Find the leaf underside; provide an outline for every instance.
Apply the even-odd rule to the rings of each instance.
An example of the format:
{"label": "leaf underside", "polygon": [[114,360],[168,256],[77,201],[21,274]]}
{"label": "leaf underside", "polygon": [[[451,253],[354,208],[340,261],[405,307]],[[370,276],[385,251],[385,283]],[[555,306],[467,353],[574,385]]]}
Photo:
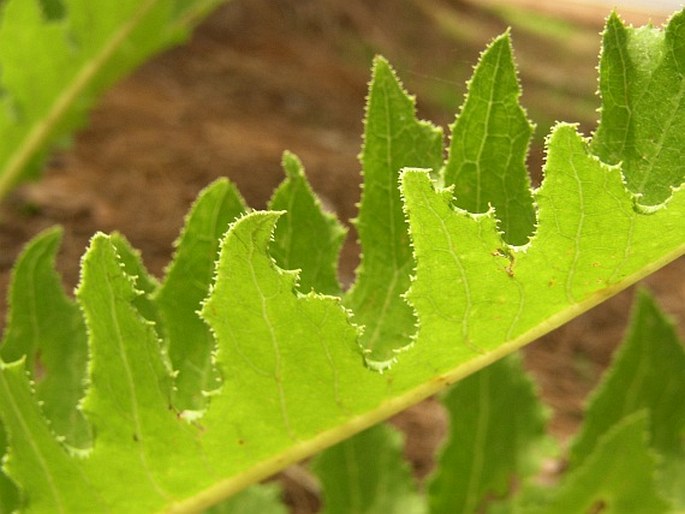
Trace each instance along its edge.
{"label": "leaf underside", "polygon": [[[545,433],[546,415],[539,399],[516,354],[478,371],[455,385],[441,399],[450,420],[447,440],[438,453],[436,467],[428,481],[426,495],[419,495],[417,485],[408,478],[398,443],[399,435],[391,427],[379,425],[323,452],[312,461],[311,470],[321,481],[324,512],[343,512],[401,514],[416,512],[439,514],[486,512],[493,514],[520,514],[541,513],[585,514],[589,512],[674,513],[683,511],[683,481],[685,477],[685,459],[680,407],[685,391],[685,349],[676,335],[674,327],[645,292],[639,292],[628,335],[590,401],[588,412],[571,452],[570,462],[554,479],[539,480],[551,462],[564,460],[557,445]],[[668,411],[675,420],[664,419]],[[655,355],[647,355],[652,347]]]}
{"label": "leaf underside", "polygon": [[[685,194],[681,188],[644,209],[646,193],[657,195],[665,179],[645,180],[643,191],[630,190],[632,167],[603,162],[594,149],[624,127],[604,114],[597,137],[589,142],[570,124],[558,124],[549,136],[543,184],[528,196],[522,186],[498,204],[505,187],[491,198],[487,212],[471,213],[459,206],[478,204],[478,190],[449,175],[456,149],[443,165],[441,131],[415,119],[413,103],[384,59],[375,60],[366,118],[362,164],[365,182],[357,225],[364,256],[354,286],[341,299],[334,271],[342,230],[317,202],[294,156],[284,157],[287,179],[271,201],[275,211],[247,212],[233,186],[222,180],[206,189],[193,207],[167,275],[160,285],[145,270],[139,258],[121,236],[95,235],[85,255],[75,305],[61,293],[52,268],[56,236],[49,233],[28,248],[15,269],[10,324],[4,340],[35,329],[29,313],[45,282],[56,305],[74,319],[74,332],[87,341],[76,368],[84,370],[85,390],[70,393],[68,404],[40,395],[41,373],[36,362],[37,339],[8,344],[0,372],[0,415],[9,437],[4,471],[18,486],[23,508],[29,512],[191,512],[210,506],[289,464],[358,432],[501,358],[594,305],[684,252]],[[519,92],[507,34],[486,49],[458,121],[485,128],[483,143],[491,153],[511,156],[512,167],[491,171],[526,186],[528,180],[520,163],[531,130],[517,103]],[[628,53],[634,61],[649,55],[641,74],[685,50],[648,30],[626,28],[612,17],[606,32],[623,30],[646,51]],[[614,439],[638,441],[646,423],[637,418],[612,432]],[[491,84],[504,76],[509,87],[490,88],[490,101],[504,111],[483,109],[479,83]],[[607,50],[602,54],[604,77],[620,76],[619,56]],[[78,423],[86,423],[85,449],[65,439]],[[685,14],[679,13],[665,30],[678,32]],[[502,489],[501,470],[492,470],[492,488]],[[681,167],[667,182],[677,186],[684,181]],[[510,214],[498,205],[521,205],[520,214]],[[534,438],[535,428],[521,426],[523,439]],[[477,161],[480,175],[490,170],[486,159]],[[655,113],[630,121],[651,124]],[[313,240],[323,242],[319,253],[309,250]],[[510,468],[521,463],[512,449]],[[30,263],[46,251],[39,267]],[[662,155],[652,156],[656,171]],[[611,91],[601,87],[604,101]]]}

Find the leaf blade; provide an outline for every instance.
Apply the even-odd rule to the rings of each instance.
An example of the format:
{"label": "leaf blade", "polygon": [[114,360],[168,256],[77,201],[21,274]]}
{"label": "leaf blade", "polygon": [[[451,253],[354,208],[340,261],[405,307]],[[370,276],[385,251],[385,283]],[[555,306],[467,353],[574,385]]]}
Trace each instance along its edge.
{"label": "leaf blade", "polygon": [[[1,101],[5,107],[0,113],[0,198],[19,182],[35,174],[50,146],[67,136],[82,123],[84,114],[100,92],[153,53],[175,42],[186,33],[187,27],[178,24],[180,19],[190,24],[200,15],[219,2],[214,0],[191,3],[168,0],[121,1],[99,6],[83,0],[70,0],[64,3],[64,16],[44,20],[38,0],[10,0],[4,4],[0,29],[0,63],[3,69],[2,86],[6,94]],[[41,82],[34,79],[34,69],[41,69]]]}
{"label": "leaf blade", "polygon": [[270,254],[283,269],[300,269],[298,288],[305,293],[314,290],[321,293],[339,296],[341,289],[337,276],[337,262],[346,231],[334,215],[326,212],[307,181],[302,164],[294,154],[284,152],[282,164],[286,172],[286,178],[274,193],[268,205],[268,209],[274,211],[284,210],[274,233],[274,240],[270,246]]}
{"label": "leaf blade", "polygon": [[211,361],[211,354],[215,346],[214,338],[197,313],[209,292],[214,275],[220,240],[231,222],[247,210],[244,201],[233,184],[224,179],[219,179],[202,191],[188,214],[182,233],[175,244],[176,251],[162,284],[152,300],[159,310],[168,342],[169,355],[173,369],[178,373],[175,383],[174,404],[179,410],[201,410],[206,404],[205,392],[215,390],[219,385],[219,379]]}
{"label": "leaf blade", "polygon": [[11,306],[7,329],[4,335],[0,354],[5,362],[12,362],[25,357],[27,368],[36,382],[36,396],[43,403],[43,409],[55,432],[66,438],[66,443],[75,448],[87,448],[90,444],[91,435],[89,426],[77,406],[85,392],[84,379],[86,373],[87,355],[86,330],[79,308],[64,292],[60,277],[55,270],[55,260],[62,236],[61,229],[49,229],[35,237],[22,252],[13,269],[9,302]]}
{"label": "leaf blade", "polygon": [[428,485],[429,504],[431,514],[463,513],[485,511],[491,500],[509,496],[512,480],[523,480],[538,463],[530,456],[536,453],[535,445],[544,443],[545,416],[531,382],[525,375],[520,360],[514,356],[501,360],[466,378],[454,386],[442,400],[450,415],[451,425],[447,443],[441,450],[436,470]]}
{"label": "leaf blade", "polygon": [[660,455],[661,459],[657,468],[660,480],[673,498],[680,496],[681,509],[683,505],[682,487],[685,482],[685,476],[672,471],[685,461],[685,446],[682,440],[685,418],[682,408],[682,399],[685,392],[685,352],[673,326],[660,311],[652,298],[642,291],[638,296],[631,320],[631,326],[624,342],[613,361],[610,370],[594,393],[586,410],[585,421],[570,450],[569,463],[571,468],[579,467],[591,456],[601,437],[625,418],[638,411],[644,411],[649,447]]}
{"label": "leaf blade", "polygon": [[610,16],[604,33],[600,67],[600,90],[603,102],[601,119],[593,144],[593,151],[604,161],[611,164],[622,163],[628,188],[639,196],[636,202],[647,210],[658,208],[671,194],[671,189],[681,185],[685,176],[681,165],[683,157],[681,145],[677,142],[685,126],[685,50],[681,43],[685,28],[685,10],[672,17],[664,31],[649,26],[638,28],[626,27],[615,12]]}
{"label": "leaf blade", "polygon": [[321,480],[324,505],[322,513],[327,514],[343,514],[353,512],[357,514],[422,514],[426,512],[426,504],[419,495],[408,466],[402,454],[403,441],[398,432],[386,424],[379,424],[325,451],[316,457],[311,466],[314,473]]}
{"label": "leaf blade", "polygon": [[401,296],[409,286],[409,277],[414,264],[409,244],[407,225],[402,212],[402,204],[397,185],[400,169],[407,166],[439,169],[442,161],[442,131],[416,118],[413,98],[407,94],[387,61],[379,57],[374,62],[366,112],[363,150],[361,159],[364,184],[356,225],[362,250],[361,263],[357,271],[357,279],[346,297],[346,303],[355,314],[355,320],[366,327],[361,342],[369,352],[365,361],[371,366],[380,369],[387,368],[393,362],[396,351],[408,346],[415,331],[415,317]]}
{"label": "leaf blade", "polygon": [[[31,512],[42,513],[56,512],[63,513],[85,511],[97,506],[103,513],[109,511],[98,494],[66,451],[58,443],[41,413],[30,388],[23,361],[21,360],[10,364],[0,363],[0,409],[3,423],[9,433],[9,449],[4,466],[4,471],[19,483],[32,485],[29,491],[23,491],[26,501]],[[69,490],[79,490],[79,494],[70,494]]]}
{"label": "leaf blade", "polygon": [[574,472],[568,476],[551,502],[542,512],[550,514],[583,514],[599,506],[608,514],[617,514],[630,511],[639,514],[664,514],[673,512],[658,492],[654,477],[655,466],[654,459],[649,451],[646,439],[647,428],[644,416],[638,412],[625,418],[605,434],[595,453]]}
{"label": "leaf blade", "polygon": [[535,217],[530,181],[525,164],[529,144],[533,129],[519,103],[521,91],[513,58],[510,36],[508,32],[494,40],[483,53],[468,85],[468,93],[460,113],[451,127],[449,155],[443,171],[445,186],[455,185],[455,204],[473,213],[487,212],[493,206],[506,242],[515,245],[524,245],[534,231]]}
{"label": "leaf blade", "polygon": [[[108,236],[99,234],[94,236],[83,260],[81,281],[75,293],[84,313],[88,329],[91,360],[89,370],[90,387],[83,401],[83,409],[94,428],[96,435],[93,450],[82,464],[88,475],[97,480],[97,486],[111,505],[127,505],[128,498],[135,497],[137,502],[130,512],[144,512],[159,508],[177,497],[195,490],[200,483],[214,475],[203,461],[203,454],[195,439],[195,431],[176,415],[171,405],[171,372],[153,325],[142,317],[133,304],[138,292],[118,261],[115,248]],[[184,463],[184,470],[172,465],[177,458]],[[197,470],[190,478],[187,470]]]}

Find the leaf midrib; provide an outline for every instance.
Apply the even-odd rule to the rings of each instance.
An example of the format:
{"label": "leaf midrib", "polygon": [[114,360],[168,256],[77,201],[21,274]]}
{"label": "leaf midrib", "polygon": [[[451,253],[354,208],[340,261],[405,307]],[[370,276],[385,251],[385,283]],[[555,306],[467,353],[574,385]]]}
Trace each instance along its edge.
{"label": "leaf midrib", "polygon": [[310,438],[299,442],[268,458],[260,461],[242,472],[216,482],[193,496],[166,506],[157,514],[187,514],[200,511],[217,503],[251,485],[274,474],[288,465],[308,457],[386,419],[416,403],[437,393],[447,386],[479,370],[528,344],[616,294],[672,261],[685,254],[685,243],[661,258],[656,260],[618,282],[588,297],[581,302],[571,305],[547,318],[519,336],[504,343],[493,350],[478,356],[399,394],[384,398],[375,408],[353,417],[342,423]]}

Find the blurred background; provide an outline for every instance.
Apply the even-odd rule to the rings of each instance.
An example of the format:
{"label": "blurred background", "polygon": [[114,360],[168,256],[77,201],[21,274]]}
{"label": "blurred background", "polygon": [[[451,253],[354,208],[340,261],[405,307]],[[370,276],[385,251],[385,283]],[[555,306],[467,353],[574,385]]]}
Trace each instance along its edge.
{"label": "blurred background", "polygon": [[[418,114],[448,129],[463,100],[467,80],[484,46],[510,26],[523,89],[522,103],[537,126],[528,163],[534,183],[538,185],[544,160],[543,140],[556,120],[576,122],[588,137],[596,126],[598,105],[596,68],[603,22],[614,5],[627,23],[661,25],[680,2],[652,1],[413,0],[232,0],[210,15],[187,44],[160,55],[107,93],[69,149],[56,152],[47,164],[43,181],[19,187],[0,207],[0,325],[3,321],[9,270],[23,244],[42,229],[59,223],[65,227],[65,241],[58,265],[70,290],[78,280],[78,260],[94,231],[122,231],[141,252],[151,271],[161,277],[186,212],[198,192],[216,177],[227,176],[236,183],[252,208],[263,208],[282,176],[280,157],[286,148],[300,155],[315,189],[344,222],[354,216],[359,195],[359,153],[367,82],[372,56],[382,54],[392,62],[407,89],[418,96]],[[629,290],[527,348],[526,362],[537,378],[546,400],[553,409],[552,430],[562,441],[575,430],[582,416],[582,401],[595,384],[625,328],[633,295]],[[441,438],[440,410],[430,401],[393,420],[408,433],[407,452],[420,479],[432,466],[431,452]],[[681,258],[646,281],[664,307],[685,327],[685,264]],[[289,502],[301,512],[310,512],[317,504],[303,481],[290,472]],[[352,231],[341,256],[341,279],[346,285],[352,281],[359,254]]]}

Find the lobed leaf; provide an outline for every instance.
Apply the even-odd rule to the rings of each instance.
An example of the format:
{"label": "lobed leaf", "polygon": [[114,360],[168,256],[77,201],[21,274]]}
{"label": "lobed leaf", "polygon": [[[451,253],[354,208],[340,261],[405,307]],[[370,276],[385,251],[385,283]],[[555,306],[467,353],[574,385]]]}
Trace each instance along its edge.
{"label": "lobed leaf", "polygon": [[350,415],[352,408],[369,401],[364,397],[366,377],[374,375],[361,366],[361,352],[357,344],[357,330],[349,323],[348,316],[338,299],[310,294],[304,296],[295,293],[296,272],[279,270],[268,255],[267,249],[279,212],[253,212],[236,222],[223,241],[217,269],[217,280],[201,313],[217,338],[216,364],[224,378],[222,390],[212,400],[202,424],[206,431],[204,445],[220,454],[228,447],[233,447],[231,460],[220,459],[217,465],[233,473],[258,456],[264,456],[313,436],[334,420],[341,422]]}
{"label": "lobed leaf", "polygon": [[[603,164],[588,152],[587,145],[572,126],[561,124],[554,129],[549,141],[544,183],[536,192],[539,226],[529,248],[509,249],[499,237],[492,213],[476,216],[452,207],[450,190],[435,190],[425,172],[408,170],[403,173],[402,184],[417,262],[416,276],[407,296],[417,313],[420,325],[416,345],[408,354],[414,376],[421,368],[427,378],[432,375],[451,376],[450,367],[458,374],[459,363],[482,360],[491,361],[601,301],[623,285],[634,282],[660,261],[666,262],[682,253],[682,218],[685,207],[685,195],[682,190],[675,192],[667,207],[650,216],[635,213],[630,195],[625,191],[619,170]],[[654,239],[654,225],[658,222],[661,237]],[[399,372],[402,361],[395,368]]]}
{"label": "lobed leaf", "polygon": [[366,326],[360,342],[367,351],[366,363],[376,369],[387,369],[395,359],[396,352],[408,346],[415,331],[415,315],[400,296],[407,290],[414,262],[409,244],[408,225],[402,213],[402,203],[397,186],[397,177],[401,168],[409,166],[439,169],[442,159],[442,131],[429,123],[416,120],[414,99],[407,94],[387,61],[379,56],[374,61],[366,111],[363,148],[361,154],[363,189],[356,226],[362,251],[356,281],[346,296],[346,303],[355,314],[355,322]]}
{"label": "lobed leaf", "polygon": [[[171,370],[152,323],[143,318],[132,303],[139,294],[118,260],[114,246],[106,235],[98,234],[92,240],[82,262],[82,279],[77,291],[77,298],[82,306],[89,334],[90,365],[89,370],[89,388],[81,406],[92,426],[97,438],[93,448],[81,466],[111,511],[124,504],[129,512],[153,511],[193,490],[195,480],[189,480],[188,471],[200,471],[207,477],[213,474],[207,469],[193,429],[178,417],[171,403]],[[135,497],[135,506],[130,503]]]}
{"label": "lobed leaf", "polygon": [[163,329],[161,315],[157,307],[150,298],[159,289],[159,283],[155,277],[151,276],[145,267],[139,251],[132,247],[129,241],[121,234],[115,232],[110,236],[110,240],[116,252],[118,260],[127,276],[130,277],[136,290],[141,293],[134,299],[132,303],[144,318],[154,323],[160,337],[163,338],[162,329]]}
{"label": "lobed leaf", "polygon": [[3,423],[10,435],[10,447],[2,468],[19,484],[22,491],[24,507],[30,512],[60,513],[85,512],[96,510],[107,513],[100,495],[102,491],[94,487],[90,478],[78,467],[78,462],[66,452],[50,430],[39,408],[29,383],[23,359],[10,364],[0,363],[0,414]]}
{"label": "lobed leaf", "polygon": [[[305,234],[294,217],[314,216],[322,240],[335,241],[336,225],[320,213],[295,160],[289,162],[292,174],[275,203],[304,192],[309,214],[296,212],[277,230],[280,212],[251,212],[224,227],[243,209],[236,192],[225,182],[210,187],[194,207],[161,291],[122,238],[95,235],[83,260],[77,299],[86,321],[90,357],[87,394],[80,405],[94,433],[92,448],[79,457],[70,454],[52,434],[24,374],[21,361],[1,365],[0,412],[9,440],[7,473],[21,486],[29,511],[52,512],[64,505],[77,512],[90,502],[103,512],[193,512],[206,508],[292,463],[364,429],[505,356],[685,252],[682,225],[685,213],[685,192],[681,188],[649,216],[635,206],[636,197],[624,187],[631,171],[601,162],[572,124],[558,124],[550,135],[543,185],[533,193],[539,225],[527,246],[512,246],[500,231],[495,210],[472,214],[454,204],[454,190],[434,184],[428,170],[404,169],[397,193],[397,176],[402,166],[437,166],[441,163],[440,131],[415,119],[413,105],[386,62],[377,58],[370,92],[362,160],[365,184],[357,229],[365,254],[354,289],[344,299],[298,290],[298,276],[318,276],[297,246]],[[611,487],[590,490],[592,497],[578,498],[575,486],[598,475],[589,458],[558,498],[568,497],[582,505],[615,493],[621,485],[613,468]],[[520,446],[506,446],[508,465],[486,471],[490,477],[466,504],[479,503],[486,491],[501,492],[507,474],[521,469]],[[646,422],[631,418],[606,432],[596,451],[612,454],[620,441],[638,444]],[[645,468],[634,481],[652,488],[646,478],[652,459],[646,450],[625,461]],[[306,267],[301,273],[280,268],[269,253],[297,256],[287,264]],[[78,485],[53,495],[53,476]],[[537,425],[517,427],[523,441],[533,440]],[[502,91],[516,114],[518,89]],[[185,353],[198,357],[200,372],[194,374]],[[193,316],[205,294],[200,313],[212,333]],[[659,509],[661,504],[648,493],[643,504]],[[329,271],[336,252],[332,243],[325,259]],[[511,78],[511,60],[503,59],[501,72]],[[186,347],[185,328],[198,338]],[[372,371],[396,361],[383,375]],[[216,368],[219,385],[206,370]],[[182,388],[174,394],[175,373]],[[523,410],[535,412],[528,401]]]}
{"label": "lobed leaf", "polygon": [[90,445],[91,434],[83,416],[76,408],[85,391],[84,380],[87,362],[87,345],[86,330],[81,313],[77,305],[65,295],[61,283],[61,279],[54,268],[56,255],[62,236],[61,229],[49,229],[39,235],[27,246],[19,257],[13,271],[9,297],[10,309],[7,326],[0,349],[3,362],[13,362],[25,358],[25,366],[35,381],[36,397],[42,402],[44,414],[51,423],[53,431],[65,438],[67,444],[76,448],[84,448]]}

